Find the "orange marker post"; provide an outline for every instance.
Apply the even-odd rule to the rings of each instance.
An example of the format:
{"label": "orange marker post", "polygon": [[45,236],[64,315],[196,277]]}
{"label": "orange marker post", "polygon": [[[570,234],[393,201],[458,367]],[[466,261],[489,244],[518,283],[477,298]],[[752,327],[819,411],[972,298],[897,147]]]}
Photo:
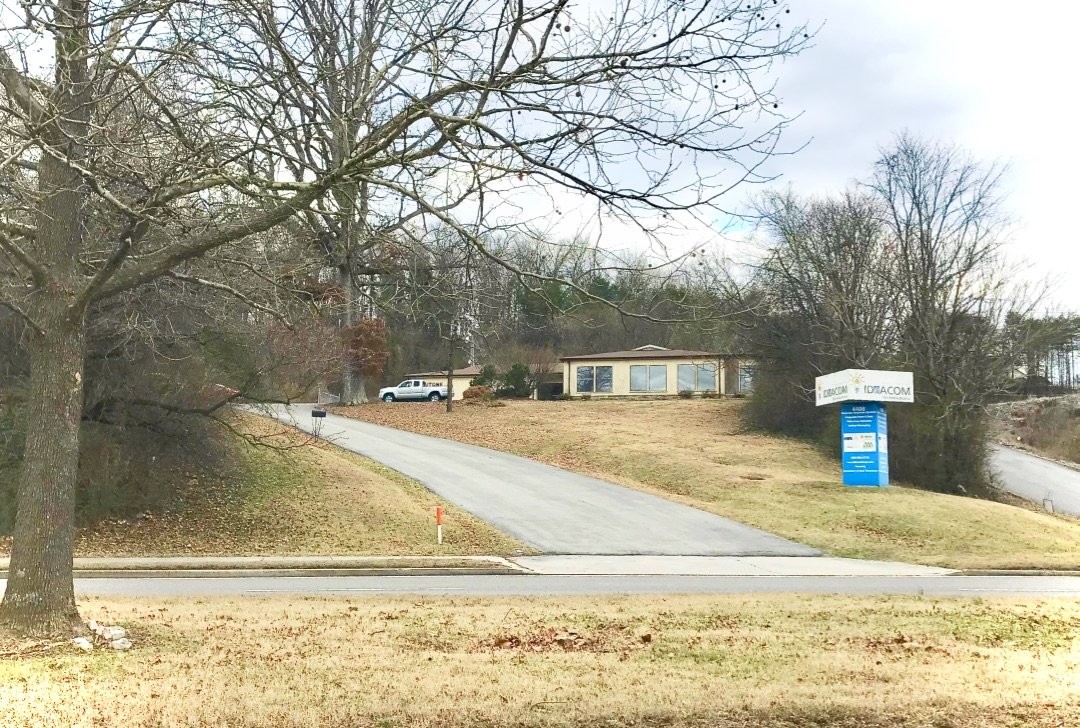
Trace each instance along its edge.
{"label": "orange marker post", "polygon": [[442,521],[443,511],[441,507],[436,507],[435,511],[437,530],[437,543],[442,546],[443,540],[443,530]]}

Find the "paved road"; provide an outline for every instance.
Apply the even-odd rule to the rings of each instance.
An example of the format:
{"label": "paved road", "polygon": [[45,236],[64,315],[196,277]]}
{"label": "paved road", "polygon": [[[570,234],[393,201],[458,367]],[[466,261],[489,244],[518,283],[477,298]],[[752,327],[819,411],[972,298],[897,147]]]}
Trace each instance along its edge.
{"label": "paved road", "polygon": [[731,577],[703,576],[500,576],[303,577],[195,578],[117,578],[77,579],[75,586],[78,595],[165,597],[222,596],[252,596],[282,594],[331,596],[354,595],[560,596],[565,595],[792,593],[876,595],[1080,597],[1080,577],[1004,576],[901,576],[893,577],[753,576]]}
{"label": "paved road", "polygon": [[318,426],[321,436],[342,447],[378,461],[424,484],[427,488],[544,553],[553,554],[760,556],[811,556],[820,553],[814,549],[714,515],[655,496],[504,453],[457,442],[415,434],[332,415],[317,420],[310,417],[311,406],[296,405],[291,408],[280,406],[271,409],[275,417],[311,433]]}
{"label": "paved road", "polygon": [[993,445],[991,453],[992,465],[999,475],[1003,487],[1011,493],[1041,505],[1047,499],[1052,502],[1053,509],[1057,512],[1080,516],[1080,471],[1075,470],[1013,448]]}

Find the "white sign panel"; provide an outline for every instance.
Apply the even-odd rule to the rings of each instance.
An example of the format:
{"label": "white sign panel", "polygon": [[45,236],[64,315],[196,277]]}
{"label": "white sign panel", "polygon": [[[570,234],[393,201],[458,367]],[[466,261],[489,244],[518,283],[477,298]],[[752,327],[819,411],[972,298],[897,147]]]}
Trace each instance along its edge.
{"label": "white sign panel", "polygon": [[816,402],[817,406],[847,401],[914,402],[914,385],[912,372],[849,369],[821,376],[816,378]]}
{"label": "white sign panel", "polygon": [[874,433],[853,433],[843,435],[842,452],[875,452],[877,449],[877,435]]}

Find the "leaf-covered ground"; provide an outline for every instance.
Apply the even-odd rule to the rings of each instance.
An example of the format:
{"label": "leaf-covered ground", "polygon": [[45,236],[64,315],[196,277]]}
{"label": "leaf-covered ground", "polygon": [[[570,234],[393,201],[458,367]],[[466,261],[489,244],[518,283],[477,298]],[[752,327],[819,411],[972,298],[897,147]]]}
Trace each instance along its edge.
{"label": "leaf-covered ground", "polygon": [[14,726],[79,726],[279,728],[381,726],[387,728],[526,726],[720,728],[1057,728],[1080,725],[1080,606],[1075,600],[1031,601],[769,596],[635,597],[536,599],[325,599],[85,600],[83,616],[127,627],[136,645],[132,652],[82,654],[67,646],[0,660],[0,721]]}
{"label": "leaf-covered ground", "polygon": [[338,413],[379,424],[503,450],[668,497],[843,556],[903,561],[958,568],[1080,568],[1080,521],[1003,503],[945,495],[899,486],[878,490],[842,488],[838,464],[804,442],[744,431],[739,418],[740,400],[593,401],[553,402],[513,401],[502,407],[460,404],[448,415],[443,406],[424,403],[375,404],[335,409]]}
{"label": "leaf-covered ground", "polygon": [[[478,519],[439,498],[415,482],[376,463],[323,443],[315,443],[295,431],[263,418],[247,414],[237,425],[275,447],[253,447],[238,439],[230,440],[228,464],[214,472],[199,467],[197,453],[184,473],[163,473],[163,477],[183,477],[176,505],[165,513],[146,513],[133,518],[102,523],[78,532],[76,556],[300,555],[495,555],[516,553],[522,545]],[[435,544],[434,507],[444,507],[444,545]],[[0,543],[0,553],[7,554],[6,544]]]}

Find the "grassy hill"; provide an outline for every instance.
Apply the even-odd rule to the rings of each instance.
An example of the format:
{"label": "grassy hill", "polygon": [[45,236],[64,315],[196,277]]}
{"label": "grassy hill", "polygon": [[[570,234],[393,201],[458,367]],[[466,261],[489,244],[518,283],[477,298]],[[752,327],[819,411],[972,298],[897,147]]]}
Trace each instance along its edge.
{"label": "grassy hill", "polygon": [[[159,488],[176,493],[166,506],[123,518],[107,518],[78,530],[76,549],[77,556],[264,555],[474,555],[511,554],[525,547],[482,521],[445,502],[416,483],[376,463],[325,444],[314,444],[297,432],[255,415],[238,416],[235,424],[239,430],[274,447],[257,447],[222,433],[215,456],[192,452],[185,461],[149,464],[143,477],[180,482],[158,484]],[[444,545],[436,545],[434,535],[434,508],[441,505],[446,512]],[[10,541],[0,538],[0,555],[7,555]]]}
{"label": "grassy hill", "polygon": [[1080,394],[1066,396],[1037,398],[997,404],[992,409],[995,437],[1003,444],[1024,449],[1066,463],[1080,464]]}
{"label": "grassy hill", "polygon": [[625,401],[511,402],[503,408],[464,404],[447,416],[439,404],[375,404],[339,409],[340,413],[377,423],[507,451],[668,497],[822,549],[834,555],[913,562],[960,568],[1080,568],[1080,521],[1007,504],[933,493],[898,485],[880,491],[842,488],[838,463],[803,442],[744,431],[739,420],[739,400],[666,400],[662,401]]}

